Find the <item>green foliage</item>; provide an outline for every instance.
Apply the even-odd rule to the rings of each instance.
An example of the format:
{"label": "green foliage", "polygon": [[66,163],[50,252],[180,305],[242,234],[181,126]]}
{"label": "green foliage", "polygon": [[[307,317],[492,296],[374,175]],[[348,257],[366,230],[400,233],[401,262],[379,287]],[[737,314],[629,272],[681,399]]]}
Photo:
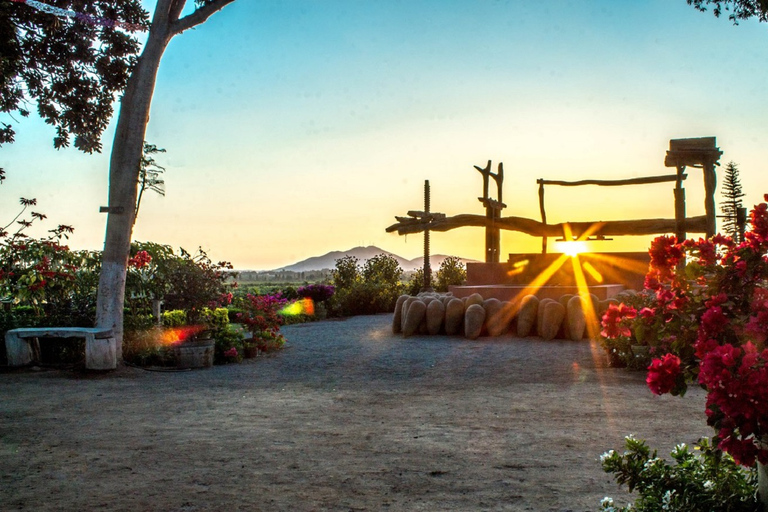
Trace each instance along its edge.
{"label": "green foliage", "polygon": [[[100,138],[112,115],[116,94],[123,90],[136,61],[136,56],[140,48],[138,40],[132,34],[42,12],[25,5],[0,1],[0,113],[18,113],[22,118],[29,115],[28,108],[33,101],[37,102],[36,112],[49,124],[57,128],[53,146],[60,148],[68,146],[70,137],[74,135],[74,146],[88,154],[101,149]],[[150,18],[139,0],[97,0],[86,2],[63,0],[55,3],[57,7],[76,10],[88,15],[148,26]],[[14,130],[10,125],[0,122],[0,144],[14,142]]]}
{"label": "green foliage", "polygon": [[160,342],[163,338],[164,329],[159,327],[153,327],[145,329],[126,330],[123,341],[123,359],[129,363],[141,366],[175,366],[176,360],[171,346]]}
{"label": "green foliage", "polygon": [[703,12],[707,10],[708,6],[713,6],[713,14],[718,18],[724,10],[729,13],[728,17],[734,24],[738,24],[738,21],[755,17],[762,22],[768,22],[768,3],[764,0],[687,0],[688,4]]}
{"label": "green foliage", "polygon": [[180,327],[187,324],[187,316],[185,310],[167,310],[162,313],[162,325],[166,327]]}
{"label": "green foliage", "polygon": [[678,445],[671,453],[673,464],[657,457],[657,451],[652,452],[645,442],[628,435],[626,439],[626,452],[620,454],[612,450],[601,456],[603,471],[613,474],[618,485],[626,485],[629,492],[637,492],[639,496],[633,505],[617,508],[611,498],[602,499],[601,510],[615,512],[625,511],[654,512],[661,510],[688,512],[708,511],[713,512],[753,512],[757,506],[756,496],[757,478],[755,469],[746,469],[740,466],[727,454],[711,446],[706,439],[701,439],[692,452],[685,444]]}
{"label": "green foliage", "polygon": [[366,261],[362,269],[357,264],[358,259],[349,256],[336,260],[336,268],[333,272],[335,293],[327,302],[328,314],[332,316],[348,316],[386,312],[391,312],[398,297],[405,290],[400,280],[403,272],[396,260],[390,255],[380,254]]}
{"label": "green foliage", "polygon": [[441,292],[447,292],[449,285],[463,285],[467,277],[466,268],[459,258],[451,256],[444,259],[435,275],[436,281],[436,285],[435,290]]}
{"label": "green foliage", "polygon": [[175,309],[184,309],[191,313],[198,311],[203,307],[219,303],[227,292],[226,281],[230,275],[224,270],[233,268],[228,262],[213,263],[200,247],[194,256],[181,248],[181,257],[170,262],[167,274],[169,288],[165,295],[166,306]]}
{"label": "green foliage", "polygon": [[424,285],[424,268],[419,268],[412,274],[406,286],[405,291],[406,294],[415,296],[420,292]]}
{"label": "green foliage", "polygon": [[139,188],[135,211],[135,217],[137,217],[139,212],[142,198],[145,190],[150,190],[162,196],[165,196],[165,181],[159,177],[166,170],[155,161],[153,155],[166,152],[166,150],[144,141],[143,150],[139,172]]}
{"label": "green foliage", "polygon": [[200,321],[209,329],[216,331],[223,330],[227,328],[229,324],[228,310],[225,308],[219,308],[213,309],[207,308],[203,308],[200,313]]}
{"label": "green foliage", "polygon": [[234,348],[238,355],[239,361],[242,357],[244,346],[244,334],[242,330],[234,326],[226,324],[226,326],[217,330],[214,335],[215,346],[214,355],[214,362],[219,364],[233,361],[233,358],[225,356],[225,352]]}
{"label": "green foliage", "polygon": [[745,196],[742,189],[739,177],[739,171],[737,165],[733,162],[729,162],[726,166],[723,180],[722,193],[724,200],[721,206],[721,210],[723,221],[722,228],[725,234],[731,237],[735,242],[741,242],[741,232],[738,220],[739,212],[743,207],[741,198]]}
{"label": "green foliage", "polygon": [[332,272],[332,277],[333,283],[337,290],[341,288],[350,288],[362,280],[360,269],[358,265],[358,259],[353,256],[345,256],[335,261],[335,268]]}

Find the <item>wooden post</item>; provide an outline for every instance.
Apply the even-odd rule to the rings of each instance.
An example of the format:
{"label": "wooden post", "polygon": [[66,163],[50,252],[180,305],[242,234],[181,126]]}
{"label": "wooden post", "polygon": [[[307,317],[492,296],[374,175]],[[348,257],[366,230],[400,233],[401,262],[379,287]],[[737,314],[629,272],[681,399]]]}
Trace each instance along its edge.
{"label": "wooden post", "polygon": [[[543,225],[547,225],[546,214],[544,204],[544,184],[543,180],[537,180],[539,184],[539,191],[538,189],[540,211]],[[547,254],[547,237],[546,235],[542,237],[542,254]]]}
{"label": "wooden post", "polygon": [[685,240],[687,235],[683,226],[686,218],[685,191],[683,188],[682,183],[684,174],[685,166],[677,165],[677,175],[676,186],[674,190],[675,208],[676,234],[677,239],[679,242]]}
{"label": "wooden post", "polygon": [[714,197],[716,185],[716,181],[715,162],[711,159],[707,159],[703,164],[703,168],[705,192],[705,214],[707,218],[707,227],[706,238],[711,238],[716,232],[716,220],[715,201]]}
{"label": "wooden post", "polygon": [[[424,279],[421,291],[432,291],[431,282],[430,246],[430,231],[428,228],[424,230],[424,253],[423,276]],[[424,187],[424,219],[430,219],[430,187],[429,180],[425,180]]]}
{"label": "wooden post", "polygon": [[736,242],[740,243],[745,241],[745,232],[747,217],[747,208],[743,207],[737,209],[737,220],[738,234],[739,238]]}

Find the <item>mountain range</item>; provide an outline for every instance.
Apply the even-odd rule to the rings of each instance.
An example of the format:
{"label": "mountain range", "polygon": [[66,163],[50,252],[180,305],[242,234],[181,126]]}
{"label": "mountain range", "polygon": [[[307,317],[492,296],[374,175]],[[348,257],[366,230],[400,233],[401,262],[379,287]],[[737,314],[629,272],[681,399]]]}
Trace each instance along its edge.
{"label": "mountain range", "polygon": [[[288,266],[275,269],[275,271],[286,271],[303,272],[335,268],[335,260],[348,256],[352,256],[358,259],[360,264],[377,255],[382,254],[388,255],[393,257],[404,271],[412,271],[423,267],[423,256],[409,260],[374,246],[368,246],[366,247],[357,247],[344,251],[333,251],[321,256],[311,257]],[[436,255],[430,255],[430,264],[433,269],[437,269],[447,256],[438,254]],[[475,262],[475,260],[460,258],[463,263],[471,262]]]}

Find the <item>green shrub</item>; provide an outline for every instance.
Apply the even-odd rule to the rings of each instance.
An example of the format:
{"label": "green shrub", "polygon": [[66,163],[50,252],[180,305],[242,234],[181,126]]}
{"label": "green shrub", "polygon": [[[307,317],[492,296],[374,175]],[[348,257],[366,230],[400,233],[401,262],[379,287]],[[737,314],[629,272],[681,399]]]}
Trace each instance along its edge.
{"label": "green shrub", "polygon": [[242,359],[244,335],[243,330],[231,325],[226,325],[225,327],[217,330],[214,335],[215,346],[214,363],[219,364],[232,361],[232,359],[225,356],[224,353],[234,348]]}
{"label": "green shrub", "polygon": [[451,256],[444,259],[435,275],[435,291],[447,292],[450,285],[462,285],[466,281],[467,275],[465,266],[459,258]]}
{"label": "green shrub", "polygon": [[187,324],[187,316],[185,311],[181,310],[170,310],[162,312],[162,325],[166,327],[180,327]]}
{"label": "green shrub", "polygon": [[712,512],[753,512],[757,506],[756,496],[757,478],[755,469],[746,469],[736,464],[731,456],[711,446],[706,439],[701,439],[692,452],[685,444],[678,445],[671,453],[674,465],[658,457],[655,449],[652,453],[645,441],[629,436],[625,439],[627,449],[622,455],[612,450],[601,456],[602,470],[613,475],[619,485],[626,485],[629,492],[637,492],[639,495],[634,504],[618,508],[611,498],[603,498],[600,510],[614,512],[655,512],[661,510],[685,512],[703,511]]}
{"label": "green shrub", "polygon": [[349,316],[387,312],[391,312],[399,296],[404,292],[405,288],[400,281],[403,272],[396,260],[390,255],[380,254],[366,261],[362,269],[358,267],[356,258],[350,256],[342,258],[336,261],[336,268],[333,272],[334,285],[336,290],[334,295],[327,301],[327,311],[330,316]]}

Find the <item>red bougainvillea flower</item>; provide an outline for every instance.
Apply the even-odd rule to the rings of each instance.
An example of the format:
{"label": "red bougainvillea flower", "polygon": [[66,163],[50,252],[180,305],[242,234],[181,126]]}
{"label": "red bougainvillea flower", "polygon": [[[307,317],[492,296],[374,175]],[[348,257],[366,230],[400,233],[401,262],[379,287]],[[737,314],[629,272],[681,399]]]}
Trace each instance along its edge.
{"label": "red bougainvillea flower", "polygon": [[649,388],[653,393],[659,395],[667,393],[674,389],[679,376],[682,376],[681,363],[680,358],[673,354],[669,353],[664,355],[661,359],[654,359],[649,367],[646,381]]}
{"label": "red bougainvillea flower", "polygon": [[[752,226],[751,233],[755,236],[757,240],[763,242],[768,238],[768,204],[762,203],[755,206],[754,208],[750,213],[750,219]],[[766,194],[766,201],[768,201],[768,194]]]}
{"label": "red bougainvillea flower", "polygon": [[637,314],[636,309],[622,303],[617,306],[612,303],[603,316],[602,321],[603,330],[601,331],[601,335],[607,338],[615,338],[621,336],[631,337],[631,332],[630,328],[622,323],[622,320],[635,318]]}
{"label": "red bougainvillea flower", "polygon": [[677,244],[677,239],[673,236],[660,236],[653,240],[649,251],[650,255],[650,266],[658,272],[660,281],[673,275],[673,271],[684,255],[681,245]]}
{"label": "red bougainvillea flower", "polygon": [[143,268],[149,264],[152,260],[151,254],[150,256],[147,251],[139,251],[135,256],[129,259],[128,265],[134,268],[139,269]]}

